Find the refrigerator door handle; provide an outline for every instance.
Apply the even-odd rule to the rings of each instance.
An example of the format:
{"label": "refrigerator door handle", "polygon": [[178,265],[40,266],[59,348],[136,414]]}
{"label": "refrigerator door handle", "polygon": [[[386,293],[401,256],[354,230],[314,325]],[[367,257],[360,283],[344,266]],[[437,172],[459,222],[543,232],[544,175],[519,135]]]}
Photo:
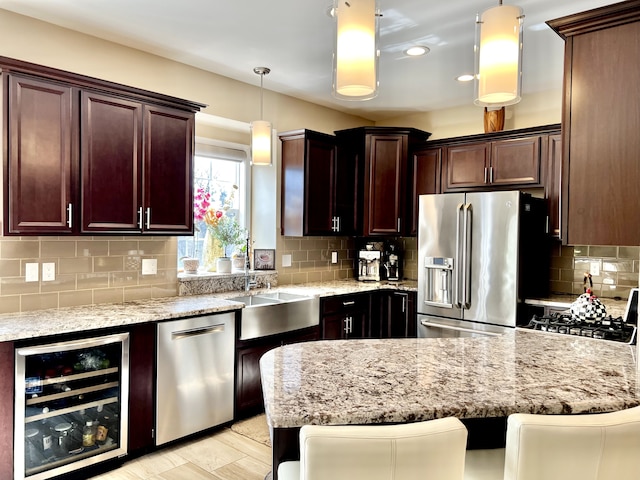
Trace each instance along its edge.
{"label": "refrigerator door handle", "polygon": [[456,214],[457,214],[456,231],[456,253],[457,265],[454,265],[454,281],[455,285],[454,302],[458,309],[462,307],[461,293],[462,289],[461,280],[461,270],[463,263],[459,260],[463,258],[463,244],[462,239],[463,231],[461,227],[461,223],[463,219],[463,212],[464,204],[458,204]]}
{"label": "refrigerator door handle", "polygon": [[472,220],[472,204],[465,204],[464,209],[464,221],[463,238],[462,271],[462,307],[468,309],[471,305],[470,278],[471,280],[471,242]]}
{"label": "refrigerator door handle", "polygon": [[479,336],[502,336],[501,333],[492,332],[488,331],[462,327],[450,325],[445,325],[438,323],[430,322],[426,320],[421,320],[420,322],[422,326],[436,328],[443,330],[448,330],[466,333],[473,334]]}

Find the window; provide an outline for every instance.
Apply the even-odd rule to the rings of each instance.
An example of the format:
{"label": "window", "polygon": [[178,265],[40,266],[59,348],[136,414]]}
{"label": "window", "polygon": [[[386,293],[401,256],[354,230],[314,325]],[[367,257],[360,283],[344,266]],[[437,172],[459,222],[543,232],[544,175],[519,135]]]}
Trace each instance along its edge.
{"label": "window", "polygon": [[[226,207],[228,215],[237,218],[241,227],[245,228],[248,222],[248,181],[247,177],[248,147],[220,142],[201,140],[196,140],[193,170],[193,186],[194,196],[199,191],[209,193],[211,205],[217,208]],[[182,269],[181,259],[185,257],[198,258],[202,262],[202,253],[204,240],[206,232],[206,225],[204,221],[196,221],[194,225],[194,236],[186,236],[178,237],[178,270]]]}

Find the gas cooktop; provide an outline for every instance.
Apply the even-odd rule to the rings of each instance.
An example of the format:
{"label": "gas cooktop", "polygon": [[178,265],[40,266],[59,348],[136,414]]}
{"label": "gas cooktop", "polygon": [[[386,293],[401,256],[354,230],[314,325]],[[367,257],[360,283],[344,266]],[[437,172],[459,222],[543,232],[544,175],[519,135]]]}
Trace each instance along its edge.
{"label": "gas cooktop", "polygon": [[534,315],[528,325],[524,325],[519,328],[523,328],[554,333],[571,335],[631,344],[636,342],[636,326],[626,322],[622,317],[613,317],[609,316],[599,321],[587,321],[574,319],[569,313],[551,313],[548,315],[540,316]]}

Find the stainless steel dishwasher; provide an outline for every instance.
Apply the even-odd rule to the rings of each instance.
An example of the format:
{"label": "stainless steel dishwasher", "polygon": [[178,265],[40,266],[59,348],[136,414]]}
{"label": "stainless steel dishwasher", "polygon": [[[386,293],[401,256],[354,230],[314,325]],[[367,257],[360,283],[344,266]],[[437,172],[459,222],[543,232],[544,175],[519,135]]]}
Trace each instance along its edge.
{"label": "stainless steel dishwasher", "polygon": [[156,411],[156,445],[160,445],[220,424],[233,420],[234,392],[234,367],[235,313],[225,313],[183,319],[158,323],[157,329],[157,370]]}

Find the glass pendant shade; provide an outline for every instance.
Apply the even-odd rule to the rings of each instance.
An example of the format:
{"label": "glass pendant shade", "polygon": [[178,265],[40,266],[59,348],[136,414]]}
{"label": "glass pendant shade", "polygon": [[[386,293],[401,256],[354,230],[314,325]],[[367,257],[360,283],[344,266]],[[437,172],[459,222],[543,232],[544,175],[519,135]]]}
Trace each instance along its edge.
{"label": "glass pendant shade", "polygon": [[379,52],[377,47],[378,41],[378,14],[376,6],[376,0],[335,0],[333,14],[336,20],[336,42],[333,63],[333,93],[336,98],[347,100],[367,100],[373,98],[377,95],[378,79],[377,81]]}
{"label": "glass pendant shade", "polygon": [[271,154],[272,150],[271,146],[272,134],[272,129],[270,121],[259,120],[251,122],[251,161],[252,165],[271,165]]}
{"label": "glass pendant shade", "polygon": [[500,5],[484,11],[476,22],[476,90],[477,94],[474,104],[482,106],[504,106],[518,103],[521,99],[522,67],[522,26],[523,12],[521,8],[516,6]]}

